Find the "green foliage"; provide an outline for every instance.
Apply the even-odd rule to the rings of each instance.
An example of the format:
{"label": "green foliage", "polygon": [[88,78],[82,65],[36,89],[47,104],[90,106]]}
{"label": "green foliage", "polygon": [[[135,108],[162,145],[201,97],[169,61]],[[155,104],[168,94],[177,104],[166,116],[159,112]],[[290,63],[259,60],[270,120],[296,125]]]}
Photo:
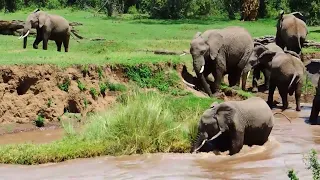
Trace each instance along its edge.
{"label": "green foliage", "polygon": [[106,89],[107,91],[107,87],[106,83],[99,83],[100,91],[100,92],[103,96],[104,98],[105,94]]}
{"label": "green foliage", "polygon": [[47,104],[48,108],[50,108],[52,104],[53,103],[51,98],[49,99]]}
{"label": "green foliage", "polygon": [[120,91],[122,92],[127,90],[126,86],[122,84],[117,83],[113,83],[107,82],[105,83],[107,88],[111,91]]}
{"label": "green foliage", "polygon": [[91,89],[90,87],[90,93],[94,100],[95,99],[98,97],[98,93],[96,89],[92,87]]}
{"label": "green foliage", "polygon": [[[319,180],[320,178],[320,164],[318,160],[318,154],[315,149],[312,149],[309,153],[309,154],[304,157],[305,164],[307,165],[307,169],[312,171],[313,180]],[[299,179],[296,174],[296,172],[292,169],[288,171],[288,177],[292,180],[299,180]]]}
{"label": "green foliage", "polygon": [[97,71],[98,71],[99,80],[101,80],[104,76],[103,71],[101,67],[98,67]]}
{"label": "green foliage", "polygon": [[128,10],[128,14],[139,14],[139,13],[136,7],[134,6],[130,6]]}
{"label": "green foliage", "polygon": [[166,71],[161,70],[157,72],[152,72],[152,70],[146,65],[141,64],[143,65],[137,66],[128,67],[126,71],[128,78],[136,82],[140,87],[145,88],[156,88],[161,91],[163,92],[167,92],[172,88],[178,88],[179,81],[180,81],[179,77],[176,72],[172,71],[164,72]]}
{"label": "green foliage", "polygon": [[68,92],[69,87],[71,83],[70,79],[68,78],[64,78],[63,83],[62,84],[58,84],[59,89],[64,91],[67,92]]}
{"label": "green foliage", "polygon": [[78,87],[80,90],[82,92],[86,90],[85,84],[84,84],[79,80],[77,80]]}
{"label": "green foliage", "polygon": [[42,114],[40,113],[39,113],[36,120],[34,122],[37,127],[43,127],[44,125],[44,118]]}
{"label": "green foliage", "polygon": [[87,99],[85,98],[84,97],[83,101],[85,108],[87,108],[89,103]]}

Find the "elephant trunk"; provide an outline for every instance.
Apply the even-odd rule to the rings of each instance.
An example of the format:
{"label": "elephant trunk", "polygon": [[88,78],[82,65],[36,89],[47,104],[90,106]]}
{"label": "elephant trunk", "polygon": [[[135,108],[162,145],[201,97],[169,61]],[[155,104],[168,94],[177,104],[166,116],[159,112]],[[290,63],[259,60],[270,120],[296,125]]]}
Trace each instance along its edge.
{"label": "elephant trunk", "polygon": [[204,73],[199,73],[196,69],[196,74],[204,89],[207,94],[211,97],[212,97],[212,92],[210,88],[210,86],[207,82],[203,74]]}
{"label": "elephant trunk", "polygon": [[203,133],[199,132],[198,133],[195,140],[194,141],[191,149],[191,153],[193,153],[197,151],[198,149],[206,139],[206,138]]}
{"label": "elephant trunk", "polygon": [[31,28],[31,23],[27,21],[24,27],[23,34],[20,38],[19,36],[19,39],[23,38],[24,39],[23,44],[23,48],[26,48],[27,44],[27,36],[29,35]]}

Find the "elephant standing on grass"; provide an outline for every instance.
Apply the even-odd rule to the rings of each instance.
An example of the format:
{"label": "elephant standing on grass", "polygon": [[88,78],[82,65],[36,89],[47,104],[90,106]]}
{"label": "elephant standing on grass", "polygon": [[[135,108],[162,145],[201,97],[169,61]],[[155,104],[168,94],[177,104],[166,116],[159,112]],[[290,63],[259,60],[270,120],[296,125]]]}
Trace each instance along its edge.
{"label": "elephant standing on grass", "polygon": [[[255,43],[255,46],[253,51],[250,57],[250,62],[262,61],[260,63],[254,67],[253,71],[252,88],[252,92],[258,92],[258,84],[257,80],[261,79],[260,78],[260,73],[261,71],[264,75],[265,79],[264,84],[264,88],[266,91],[269,90],[269,84],[271,71],[271,67],[272,57],[271,57],[267,55],[273,52],[277,53],[284,52],[281,48],[274,43],[270,43],[266,45],[264,45],[260,43]],[[271,58],[271,59],[264,59],[266,58]]]}
{"label": "elephant standing on grass", "polygon": [[[230,86],[240,85],[240,78],[242,74],[242,89],[245,90],[247,75],[252,68],[248,62],[249,58],[254,46],[253,39],[247,30],[241,27],[234,26],[221,29],[206,30],[202,35],[199,31],[194,37],[190,44],[190,50],[193,60],[193,66],[197,76],[206,93],[210,96],[220,90],[221,81],[222,81],[225,74],[228,74],[228,80]],[[212,72],[214,79],[213,87],[210,88],[206,78]]]}
{"label": "elephant standing on grass", "polygon": [[38,49],[38,45],[42,40],[43,42],[43,50],[47,50],[48,44],[48,40],[54,40],[56,43],[57,47],[57,51],[61,52],[61,47],[63,43],[65,50],[65,52],[68,52],[70,35],[71,31],[71,26],[69,26],[69,22],[64,18],[60,16],[47,13],[38,9],[37,9],[28,16],[24,26],[23,35],[18,39],[24,38],[23,47],[24,48],[26,48],[27,44],[27,36],[29,35],[31,27],[32,28],[36,28],[37,33],[36,38],[33,44],[33,49]]}
{"label": "elephant standing on grass", "polygon": [[[254,97],[241,101],[229,101],[218,104],[219,103],[213,103],[210,108],[205,111],[201,117],[198,127],[198,134],[192,146],[191,152],[217,150],[222,152],[229,150],[229,154],[232,155],[238,153],[244,145],[252,146],[253,145],[263,145],[268,139],[274,125],[274,115],[266,102],[261,97]],[[212,143],[208,145],[207,141]],[[287,117],[286,117],[289,121],[291,120]]]}
{"label": "elephant standing on grass", "polygon": [[308,33],[307,27],[304,16],[299,12],[289,13],[291,14],[284,14],[284,11],[280,11],[280,16],[277,23],[276,42],[276,44],[284,50],[286,46],[287,50],[295,52],[300,55],[305,41]]}

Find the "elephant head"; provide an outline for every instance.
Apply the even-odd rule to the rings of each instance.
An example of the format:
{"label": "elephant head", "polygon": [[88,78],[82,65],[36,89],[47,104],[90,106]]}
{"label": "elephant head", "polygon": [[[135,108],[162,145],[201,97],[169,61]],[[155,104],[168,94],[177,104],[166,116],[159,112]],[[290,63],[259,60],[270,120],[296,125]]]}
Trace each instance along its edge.
{"label": "elephant head", "polygon": [[190,54],[192,55],[193,61],[193,66],[196,73],[197,77],[201,83],[204,88],[205,92],[210,96],[212,96],[212,93],[210,87],[205,78],[203,74],[207,67],[206,68],[206,63],[208,63],[212,60],[215,60],[218,55],[219,49],[222,47],[223,43],[223,39],[222,35],[219,34],[218,31],[213,30],[209,30],[202,34],[199,32],[196,33],[193,39],[190,44]]}
{"label": "elephant head", "polygon": [[42,11],[39,10],[41,9],[37,9],[28,16],[24,25],[23,33],[21,37],[19,37],[19,39],[24,38],[23,48],[26,48],[27,44],[27,36],[29,35],[31,28],[42,28],[44,25],[48,17],[47,18],[47,14]]}
{"label": "elephant head", "polygon": [[191,149],[191,153],[196,152],[201,149],[204,144],[208,141],[211,141],[217,138],[223,133],[228,130],[229,130],[229,126],[228,126],[233,120],[235,118],[236,110],[233,106],[227,103],[223,103],[219,104],[215,102],[211,106],[211,108],[206,110],[201,117],[198,126],[198,131],[196,139],[195,139]]}

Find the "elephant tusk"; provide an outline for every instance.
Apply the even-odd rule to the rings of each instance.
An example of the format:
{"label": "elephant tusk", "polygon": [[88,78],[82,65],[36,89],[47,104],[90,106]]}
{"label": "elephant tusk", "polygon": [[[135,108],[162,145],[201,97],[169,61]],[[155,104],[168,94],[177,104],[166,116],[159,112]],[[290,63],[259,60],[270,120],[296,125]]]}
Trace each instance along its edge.
{"label": "elephant tusk", "polygon": [[204,139],[202,143],[198,148],[193,151],[193,153],[196,152],[203,147],[203,146],[207,140],[208,139]]}
{"label": "elephant tusk", "polygon": [[18,38],[18,39],[25,38],[27,36],[29,36],[27,35],[31,32],[30,31],[29,29],[28,31],[25,35]]}
{"label": "elephant tusk", "polygon": [[179,56],[183,56],[187,54],[186,53],[183,53]]}
{"label": "elephant tusk", "polygon": [[213,140],[222,134],[222,132],[220,130],[217,134],[210,139],[206,141],[210,141]]}
{"label": "elephant tusk", "polygon": [[250,75],[250,70],[247,75],[247,79],[248,79]]}
{"label": "elephant tusk", "polygon": [[203,73],[204,69],[204,66],[202,66],[199,73],[201,73],[199,74]]}
{"label": "elephant tusk", "polygon": [[208,140],[208,139],[203,140],[202,144],[196,149],[192,152],[197,152],[198,150],[202,148],[205,143],[205,142],[213,140],[222,134],[222,133],[220,130],[217,134]]}
{"label": "elephant tusk", "polygon": [[187,82],[183,79],[182,79],[184,83],[193,88],[194,87],[196,86],[192,84]]}

